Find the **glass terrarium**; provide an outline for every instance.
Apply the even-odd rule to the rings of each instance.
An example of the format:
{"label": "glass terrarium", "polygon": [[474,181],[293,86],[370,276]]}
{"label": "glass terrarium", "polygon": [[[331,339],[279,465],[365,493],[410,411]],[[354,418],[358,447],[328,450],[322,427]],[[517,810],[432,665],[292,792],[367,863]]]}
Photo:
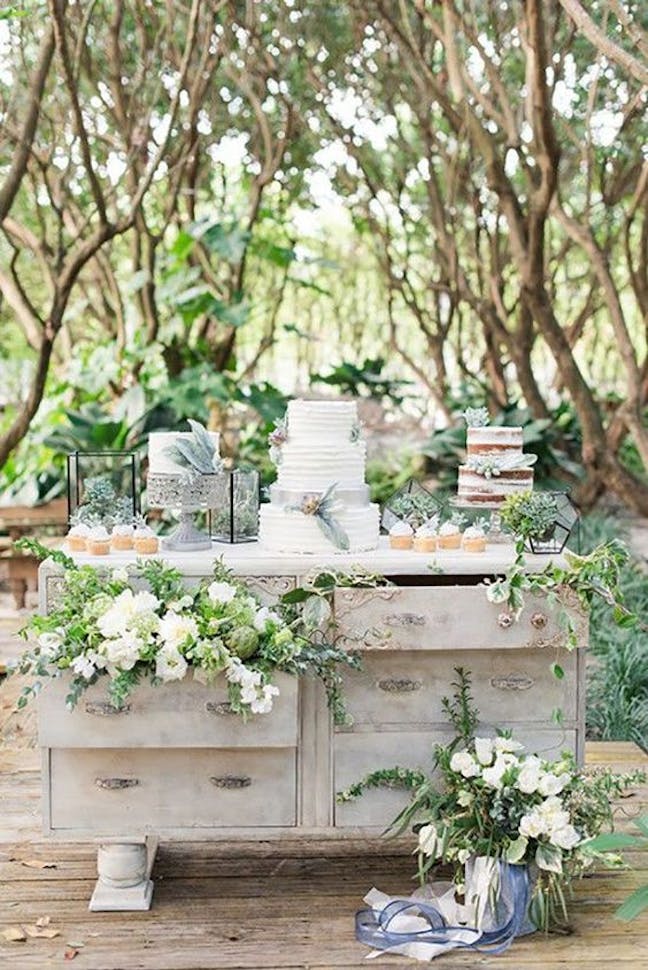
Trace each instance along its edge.
{"label": "glass terrarium", "polygon": [[428,489],[415,479],[409,479],[406,483],[394,492],[383,505],[381,520],[381,527],[386,533],[397,522],[403,520],[408,521],[414,529],[436,515],[440,515],[444,507],[443,502]]}
{"label": "glass terrarium", "polygon": [[257,540],[258,532],[259,502],[259,475],[256,470],[246,469],[233,469],[217,475],[217,496],[209,511],[209,526],[211,538],[216,541],[230,543],[239,543]]}
{"label": "glass terrarium", "polygon": [[562,552],[571,536],[574,536],[577,551],[580,551],[580,514],[577,507],[567,492],[555,491],[550,493],[556,501],[557,508],[553,523],[542,536],[527,537],[525,544],[527,551],[536,554],[558,554]]}
{"label": "glass terrarium", "polygon": [[131,520],[139,512],[139,471],[137,454],[130,451],[94,451],[84,452],[76,451],[67,455],[67,496],[69,521],[78,518],[92,520],[98,524],[107,524],[107,520],[117,518],[121,521]]}

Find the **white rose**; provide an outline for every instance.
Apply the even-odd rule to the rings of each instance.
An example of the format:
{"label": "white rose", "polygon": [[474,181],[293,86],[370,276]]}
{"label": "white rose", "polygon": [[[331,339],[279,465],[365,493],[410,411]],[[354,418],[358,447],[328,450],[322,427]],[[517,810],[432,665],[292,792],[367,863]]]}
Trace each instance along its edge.
{"label": "white rose", "polygon": [[497,789],[501,788],[503,776],[506,771],[508,766],[500,759],[496,759],[495,764],[491,767],[484,768],[482,775],[484,782],[490,787]]}
{"label": "white rose", "polygon": [[83,677],[84,679],[89,680],[93,677],[96,671],[93,662],[84,654],[78,656],[72,661],[71,666],[75,673]]}
{"label": "white rose", "polygon": [[418,845],[419,851],[428,857],[433,858],[437,857],[436,849],[439,842],[437,830],[433,823],[429,823],[420,828],[418,834]]}
{"label": "white rose", "polygon": [[256,613],[253,623],[255,628],[260,632],[264,632],[268,622],[279,623],[280,619],[278,615],[267,607],[261,607]]}
{"label": "white rose", "polygon": [[186,660],[175,648],[170,645],[164,645],[156,655],[156,674],[162,681],[167,682],[183,679],[187,673],[188,665]]}
{"label": "white rose", "polygon": [[509,753],[521,751],[525,747],[521,743],[509,737],[499,736],[494,739],[494,745],[496,752]]}
{"label": "white rose", "polygon": [[493,755],[493,739],[489,738],[480,738],[476,737],[474,742],[476,757],[480,764],[487,766],[492,763]]}
{"label": "white rose", "polygon": [[104,641],[103,650],[109,663],[123,670],[129,670],[135,665],[139,658],[140,649],[143,647],[143,641],[130,632],[126,632],[120,637]]}
{"label": "white rose", "polygon": [[531,794],[537,791],[540,781],[541,776],[540,772],[541,766],[540,760],[533,756],[529,756],[523,764],[517,778],[516,787],[525,794]]}
{"label": "white rose", "polygon": [[557,795],[562,791],[570,778],[568,774],[556,775],[550,772],[542,775],[538,787],[539,793],[546,797],[549,796]]}
{"label": "white rose", "polygon": [[237,587],[226,582],[212,582],[207,590],[208,596],[213,603],[221,603],[225,604],[230,602],[235,598],[237,591]]}
{"label": "white rose", "polygon": [[581,840],[579,835],[575,828],[571,824],[567,824],[559,828],[553,830],[550,835],[550,842],[559,848],[565,850],[570,850],[577,846]]}
{"label": "white rose", "polygon": [[521,817],[519,825],[519,834],[528,838],[536,838],[543,833],[544,829],[542,820],[535,810]]}
{"label": "white rose", "polygon": [[193,617],[180,615],[169,609],[161,619],[159,625],[159,635],[165,645],[175,649],[179,648],[188,638],[195,639],[198,635],[198,629],[196,621]]}
{"label": "white rose", "polygon": [[464,778],[477,777],[480,773],[480,767],[470,753],[466,751],[462,751],[453,753],[451,758],[450,765],[451,770],[460,773]]}

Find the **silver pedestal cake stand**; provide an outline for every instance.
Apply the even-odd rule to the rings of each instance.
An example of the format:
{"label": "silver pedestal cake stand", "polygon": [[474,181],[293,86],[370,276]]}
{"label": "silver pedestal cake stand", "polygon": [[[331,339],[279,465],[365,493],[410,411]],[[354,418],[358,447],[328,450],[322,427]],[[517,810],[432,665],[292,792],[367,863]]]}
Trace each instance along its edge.
{"label": "silver pedestal cake stand", "polygon": [[162,548],[169,551],[198,551],[211,549],[212,544],[210,536],[196,527],[194,523],[194,513],[213,507],[218,497],[218,474],[149,474],[147,481],[147,497],[149,507],[173,510],[180,521],[174,531],[162,540]]}
{"label": "silver pedestal cake stand", "polygon": [[475,503],[455,496],[452,500],[452,505],[457,508],[475,511],[481,510],[491,512],[489,526],[487,533],[487,540],[492,543],[512,543],[512,539],[510,535],[503,530],[500,511],[501,507],[501,503],[493,502],[481,502]]}

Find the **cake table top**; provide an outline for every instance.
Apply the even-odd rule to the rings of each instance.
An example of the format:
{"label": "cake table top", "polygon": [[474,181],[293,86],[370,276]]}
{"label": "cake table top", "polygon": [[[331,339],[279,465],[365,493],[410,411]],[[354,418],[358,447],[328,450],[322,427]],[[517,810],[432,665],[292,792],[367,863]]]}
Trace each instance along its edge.
{"label": "cake table top", "polygon": [[[515,555],[513,543],[490,544],[485,552],[479,553],[440,550],[434,553],[390,549],[388,537],[381,537],[378,548],[365,553],[343,554],[332,552],[328,554],[280,553],[267,549],[258,542],[233,544],[214,542],[211,550],[181,553],[162,550],[157,556],[176,567],[186,576],[202,576],[210,574],[212,562],[221,557],[226,565],[239,575],[262,576],[303,575],[317,569],[329,568],[351,573],[355,565],[385,576],[410,575],[429,576],[432,584],[435,575],[489,575],[503,573],[512,565]],[[106,556],[94,556],[74,552],[73,557],[78,563],[109,568],[118,568],[136,560],[135,552],[112,552]],[[526,555],[526,564],[529,572],[539,572],[552,562],[564,565],[563,556]]]}

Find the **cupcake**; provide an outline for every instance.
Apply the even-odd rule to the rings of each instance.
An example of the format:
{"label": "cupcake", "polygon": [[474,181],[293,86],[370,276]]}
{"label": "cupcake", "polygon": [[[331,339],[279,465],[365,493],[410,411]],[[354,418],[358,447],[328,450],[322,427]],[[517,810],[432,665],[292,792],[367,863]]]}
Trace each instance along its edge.
{"label": "cupcake", "polygon": [[436,550],[437,544],[437,530],[434,522],[426,522],[416,530],[413,541],[413,547],[415,551],[424,552],[432,552]]}
{"label": "cupcake", "polygon": [[82,523],[78,523],[70,528],[66,538],[68,543],[69,550],[73,552],[85,552],[87,549],[87,541],[91,530],[89,526]]}
{"label": "cupcake", "polygon": [[113,527],[111,535],[111,544],[113,549],[117,551],[124,551],[133,549],[133,542],[134,526],[126,524],[120,524]]}
{"label": "cupcake", "polygon": [[454,522],[450,521],[445,523],[440,527],[438,537],[438,548],[448,550],[458,550],[461,546],[461,532],[459,526]]}
{"label": "cupcake", "polygon": [[104,526],[95,526],[89,530],[86,547],[89,554],[94,555],[108,555],[110,551],[110,536]]}
{"label": "cupcake", "polygon": [[462,545],[463,549],[468,552],[484,552],[486,549],[486,538],[483,529],[474,525],[467,528],[463,534]]}
{"label": "cupcake", "polygon": [[412,548],[413,534],[413,528],[406,522],[402,521],[398,521],[389,529],[389,539],[391,548],[396,549],[401,549],[405,550]]}
{"label": "cupcake", "polygon": [[153,554],[158,552],[159,540],[151,528],[146,525],[140,525],[133,531],[133,546],[136,553],[141,554]]}

